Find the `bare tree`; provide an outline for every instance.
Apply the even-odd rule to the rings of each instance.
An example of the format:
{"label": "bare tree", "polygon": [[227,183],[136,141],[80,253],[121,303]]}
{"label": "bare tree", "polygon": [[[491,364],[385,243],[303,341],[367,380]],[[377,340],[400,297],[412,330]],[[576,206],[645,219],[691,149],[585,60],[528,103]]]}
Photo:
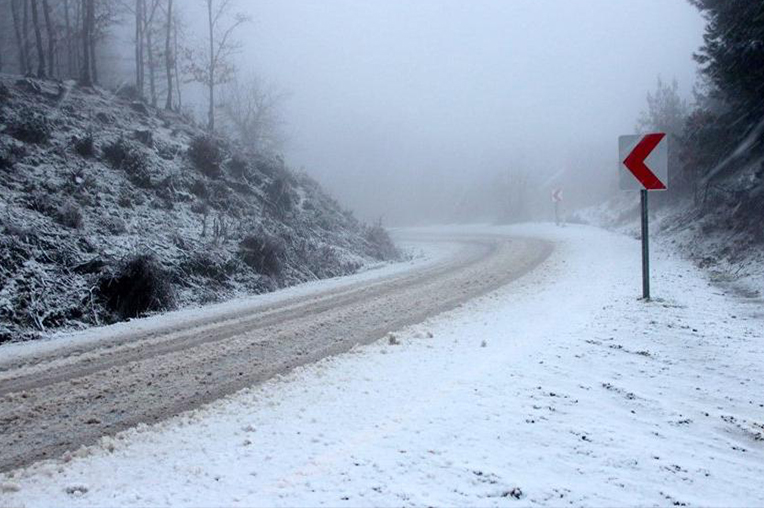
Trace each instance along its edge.
{"label": "bare tree", "polygon": [[5,42],[5,23],[5,19],[0,19],[0,73],[2,73],[4,64]]}
{"label": "bare tree", "polygon": [[56,40],[56,32],[52,21],[50,5],[48,0],[43,0],[43,10],[46,27],[46,30],[48,38],[48,76],[55,76],[55,62]]}
{"label": "bare tree", "polygon": [[207,12],[208,38],[208,48],[203,51],[188,51],[188,62],[186,70],[193,80],[202,84],[207,88],[209,101],[208,108],[208,129],[213,132],[215,128],[216,87],[230,81],[234,74],[235,68],[230,58],[241,49],[241,43],[232,39],[237,28],[251,19],[243,13],[230,14],[234,0],[204,0]]}
{"label": "bare tree", "polygon": [[155,74],[156,66],[154,56],[154,44],[153,40],[154,30],[154,20],[159,4],[159,0],[149,0],[148,9],[144,0],[143,9],[143,32],[145,39],[145,46],[148,59],[149,81],[149,88],[152,106],[156,107],[157,103],[156,80]]}
{"label": "bare tree", "polygon": [[173,104],[173,74],[175,55],[172,46],[173,7],[173,0],[167,0],[166,23],[165,54],[165,68],[167,83],[167,90],[165,108],[167,110],[172,110]]}
{"label": "bare tree", "polygon": [[143,30],[143,15],[145,0],[135,0],[135,60],[136,82],[136,87],[139,97],[143,97],[144,89],[144,74],[143,76],[144,67],[143,62],[144,52],[143,41],[144,43]]}
{"label": "bare tree", "polygon": [[27,66],[24,73],[30,76],[33,72],[30,37],[29,36],[29,0],[22,0],[23,6],[23,22],[22,26],[23,40],[25,49],[24,50],[27,57]]}
{"label": "bare tree", "polygon": [[70,12],[70,7],[69,0],[64,0],[63,6],[64,8],[64,16],[66,35],[66,51],[67,73],[69,77],[74,76],[76,67],[75,60],[74,36],[71,23]]}
{"label": "bare tree", "polygon": [[81,84],[84,86],[93,86],[94,80],[91,70],[93,58],[91,52],[93,45],[92,41],[95,21],[95,11],[94,0],[82,0],[81,15],[83,19],[82,26],[82,37],[83,57],[81,73]]}
{"label": "bare tree", "polygon": [[178,13],[176,9],[173,19],[173,61],[175,81],[177,96],[178,111],[182,110],[183,103],[182,100],[181,77],[181,72],[179,66],[179,60],[178,56],[180,53],[179,38],[178,34],[180,29],[179,27],[181,23]]}
{"label": "bare tree", "polygon": [[258,77],[254,75],[244,79],[233,79],[223,90],[220,108],[223,114],[225,128],[244,145],[258,152],[275,152],[282,148],[285,138],[281,113],[282,102],[286,99],[286,94],[270,86],[265,86]]}
{"label": "bare tree", "polygon": [[37,62],[38,66],[37,75],[40,78],[45,78],[46,76],[45,51],[43,45],[42,35],[39,21],[38,8],[38,0],[31,0],[32,14],[32,19],[35,36],[38,61]]}
{"label": "bare tree", "polygon": [[11,0],[10,3],[13,21],[14,31],[18,51],[19,65],[19,72],[22,74],[26,73],[28,67],[26,49],[23,38],[23,30],[21,25],[22,21],[20,11],[20,0]]}

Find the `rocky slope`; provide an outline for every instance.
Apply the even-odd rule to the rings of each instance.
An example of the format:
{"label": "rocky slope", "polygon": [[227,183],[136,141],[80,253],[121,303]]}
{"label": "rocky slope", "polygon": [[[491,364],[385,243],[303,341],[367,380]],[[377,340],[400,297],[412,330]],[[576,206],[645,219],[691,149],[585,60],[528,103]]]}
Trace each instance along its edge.
{"label": "rocky slope", "polygon": [[183,306],[213,302],[243,294],[262,292],[303,281],[349,274],[370,263],[395,259],[399,254],[382,228],[364,226],[335,202],[308,176],[290,171],[280,158],[244,152],[225,140],[207,135],[202,129],[176,114],[150,108],[126,94],[79,88],[73,84],[1,76],[0,81],[0,342],[33,338],[52,331],[77,329]]}

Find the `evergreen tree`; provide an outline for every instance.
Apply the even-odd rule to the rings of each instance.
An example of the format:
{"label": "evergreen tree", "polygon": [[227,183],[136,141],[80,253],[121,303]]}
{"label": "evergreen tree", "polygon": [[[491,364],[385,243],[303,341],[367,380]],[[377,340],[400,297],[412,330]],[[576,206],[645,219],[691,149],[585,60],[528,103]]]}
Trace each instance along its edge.
{"label": "evergreen tree", "polygon": [[744,115],[748,118],[757,120],[764,116],[764,102],[762,98],[764,90],[764,0],[689,0],[706,16],[707,23],[703,46],[695,58],[702,66],[702,70],[710,79],[717,91],[736,112]]}

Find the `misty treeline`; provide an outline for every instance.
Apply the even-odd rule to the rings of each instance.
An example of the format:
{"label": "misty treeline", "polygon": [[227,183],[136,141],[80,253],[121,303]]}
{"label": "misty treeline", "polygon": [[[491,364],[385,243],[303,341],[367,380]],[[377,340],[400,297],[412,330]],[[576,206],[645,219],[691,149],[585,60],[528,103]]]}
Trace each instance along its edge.
{"label": "misty treeline", "polygon": [[677,83],[658,80],[656,88],[647,95],[647,107],[638,122],[640,132],[653,131],[667,132],[670,137],[671,194],[692,195],[697,205],[705,205],[711,189],[715,192],[734,192],[719,183],[753,165],[755,180],[748,186],[747,193],[764,198],[764,169],[761,165],[764,154],[764,2],[744,0],[689,0],[706,18],[707,24],[704,36],[704,44],[694,56],[700,67],[700,79],[693,92],[693,99],[690,103],[680,97]]}
{"label": "misty treeline", "polygon": [[[194,109],[184,106],[184,87],[195,82],[205,89],[206,124],[211,131],[221,126],[230,134],[258,150],[276,148],[282,139],[277,113],[283,94],[264,85],[256,75],[239,72],[233,58],[242,47],[237,35],[240,28],[251,20],[236,10],[236,0],[0,0],[0,72],[44,79],[75,80],[83,86],[99,85],[108,72],[110,84],[121,83],[120,93],[159,107],[190,114]],[[203,13],[203,29],[192,34],[183,19]],[[121,40],[132,40],[134,46],[128,67],[115,59],[125,60],[125,49],[118,46]]]}

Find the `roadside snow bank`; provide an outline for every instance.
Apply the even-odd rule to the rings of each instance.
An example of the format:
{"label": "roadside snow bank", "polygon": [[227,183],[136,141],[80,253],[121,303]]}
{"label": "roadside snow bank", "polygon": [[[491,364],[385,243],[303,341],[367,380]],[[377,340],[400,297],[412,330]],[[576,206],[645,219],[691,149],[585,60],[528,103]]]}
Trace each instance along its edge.
{"label": "roadside snow bank", "polygon": [[64,461],[42,463],[0,478],[1,505],[186,505],[307,506],[573,504],[598,505],[760,505],[764,503],[764,347],[759,303],[734,298],[711,286],[696,268],[663,249],[655,254],[654,303],[640,303],[639,247],[636,241],[589,227],[531,226],[477,229],[555,240],[556,252],[538,270],[493,294],[368,346],[318,363],[160,425],[135,429],[76,453]]}
{"label": "roadside snow bank", "polygon": [[[761,296],[764,292],[764,251],[761,234],[758,238],[747,229],[740,229],[730,217],[737,212],[737,202],[731,204],[736,210],[730,211],[727,205],[709,206],[706,213],[689,199],[685,198],[669,206],[651,205],[650,218],[651,241],[678,252],[708,272],[715,282],[732,291],[746,293],[752,296]],[[572,218],[576,222],[599,226],[637,238],[641,233],[639,209],[639,193],[624,192],[600,205],[576,211]]]}

